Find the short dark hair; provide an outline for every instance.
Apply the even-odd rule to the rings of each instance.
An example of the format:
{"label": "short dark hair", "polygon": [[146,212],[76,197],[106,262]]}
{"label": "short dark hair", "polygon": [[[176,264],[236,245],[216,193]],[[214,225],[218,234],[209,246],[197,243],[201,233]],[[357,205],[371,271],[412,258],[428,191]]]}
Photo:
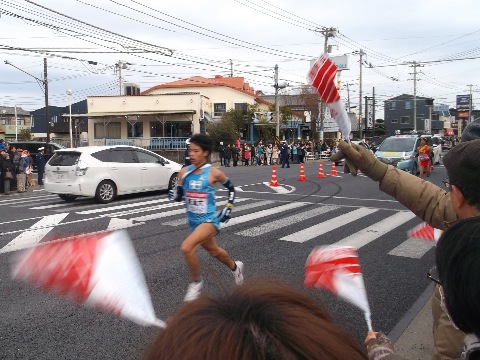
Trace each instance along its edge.
{"label": "short dark hair", "polygon": [[452,320],[459,329],[466,333],[475,333],[478,338],[480,335],[480,217],[474,217],[465,219],[459,221],[447,229],[438,242],[436,249],[436,260],[440,283],[442,284],[447,310]]}
{"label": "short dark hair", "polygon": [[168,320],[166,329],[161,330],[145,355],[143,360],[164,359],[174,360],[207,359],[228,359],[239,360],[262,359],[345,359],[354,360],[367,358],[365,353],[358,343],[333,321],[329,314],[308,296],[299,291],[272,281],[254,281],[234,289],[232,293],[219,298],[215,298],[204,295],[194,301],[187,303],[172,317]]}
{"label": "short dark hair", "polygon": [[468,204],[475,205],[480,211],[480,139],[460,143],[451,149],[444,157],[443,161],[449,177],[450,184],[458,187]]}
{"label": "short dark hair", "polygon": [[196,144],[196,145],[201,147],[204,151],[208,151],[210,155],[211,154],[213,149],[214,143],[213,139],[209,136],[205,134],[194,134],[190,139],[190,143]]}

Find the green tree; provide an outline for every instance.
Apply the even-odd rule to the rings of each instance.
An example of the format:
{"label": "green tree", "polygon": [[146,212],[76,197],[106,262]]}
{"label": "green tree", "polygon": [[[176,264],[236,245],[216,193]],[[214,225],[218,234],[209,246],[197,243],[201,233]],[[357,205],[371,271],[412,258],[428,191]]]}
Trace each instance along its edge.
{"label": "green tree", "polygon": [[23,129],[22,129],[18,135],[18,137],[21,139],[19,140],[30,141],[32,139],[32,135],[31,130],[30,128],[25,128]]}
{"label": "green tree", "polygon": [[215,148],[218,148],[219,142],[224,142],[224,144],[231,143],[229,144],[235,143],[235,141],[238,137],[238,130],[237,125],[230,117],[224,116],[220,121],[216,122],[211,122],[207,124],[207,133],[214,139],[215,143]]}

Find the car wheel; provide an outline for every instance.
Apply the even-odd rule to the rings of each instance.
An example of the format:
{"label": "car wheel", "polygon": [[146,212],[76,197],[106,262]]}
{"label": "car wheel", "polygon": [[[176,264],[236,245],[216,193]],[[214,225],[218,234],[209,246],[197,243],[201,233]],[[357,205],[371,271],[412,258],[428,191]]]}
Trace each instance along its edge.
{"label": "car wheel", "polygon": [[177,187],[178,181],[178,173],[174,173],[171,177],[169,181],[168,188],[168,190],[171,190]]}
{"label": "car wheel", "polygon": [[66,194],[59,194],[60,199],[64,200],[66,202],[73,202],[77,197],[78,196]]}
{"label": "car wheel", "polygon": [[418,172],[418,167],[417,162],[414,162],[414,163],[412,167],[412,171],[411,173],[416,176]]}
{"label": "car wheel", "polygon": [[99,203],[108,203],[114,200],[116,196],[116,188],[115,184],[111,181],[107,180],[103,180],[98,186],[96,190],[95,196],[95,200]]}

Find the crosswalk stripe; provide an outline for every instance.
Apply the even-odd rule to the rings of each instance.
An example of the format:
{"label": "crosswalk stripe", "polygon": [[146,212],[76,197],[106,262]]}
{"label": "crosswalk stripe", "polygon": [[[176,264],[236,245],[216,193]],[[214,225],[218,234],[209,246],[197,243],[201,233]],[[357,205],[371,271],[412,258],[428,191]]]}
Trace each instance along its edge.
{"label": "crosswalk stripe", "polygon": [[42,210],[49,209],[53,208],[64,207],[71,204],[65,202],[65,203],[54,204],[41,206],[34,207],[28,208],[31,210]]}
{"label": "crosswalk stripe", "polygon": [[284,237],[280,238],[280,240],[303,243],[304,242],[310,240],[330,231],[366,216],[378,211],[378,209],[368,208],[360,208],[353,211],[347,213],[326,221],[320,223]]}
{"label": "crosswalk stripe", "polygon": [[253,237],[265,234],[278,229],[283,228],[314,217],[339,208],[338,206],[334,205],[325,205],[323,206],[317,207],[303,212],[298,214],[291,215],[284,218],[253,227],[236,233],[238,235]]}
{"label": "crosswalk stripe", "polygon": [[416,215],[411,212],[403,211],[388,217],[345,238],[331,245],[336,246],[351,246],[358,249],[377,239],[381,236],[395,229],[395,228],[416,217]]}
{"label": "crosswalk stripe", "polygon": [[248,214],[237,217],[233,217],[228,223],[222,225],[222,229],[228,227],[244,223],[250,221],[255,220],[286,211],[304,206],[311,205],[310,203],[302,202],[291,202],[280,206],[267,209],[261,211]]}
{"label": "crosswalk stripe", "polygon": [[[268,205],[275,203],[275,201],[258,201],[260,202],[256,202],[238,206],[235,206],[234,211],[234,212],[247,210],[263,206]],[[180,226],[186,224],[187,222],[186,218],[181,218],[183,219],[172,220],[174,221],[165,222],[164,225],[175,226]],[[228,201],[224,201],[220,203],[216,204],[222,206]],[[237,204],[240,200],[241,201],[245,199],[238,199],[236,200]],[[224,225],[221,226],[224,227]]]}
{"label": "crosswalk stripe", "polygon": [[429,241],[411,238],[408,239],[388,253],[390,255],[419,259],[429,251],[434,245],[434,241]]}
{"label": "crosswalk stripe", "polygon": [[7,244],[7,245],[0,249],[0,253],[5,253],[19,250],[27,248],[35,245],[42,240],[42,238],[46,235],[53,229],[55,225],[59,224],[69,213],[63,213],[61,214],[49,215],[44,217],[29,228],[24,231],[14,239]]}
{"label": "crosswalk stripe", "polygon": [[76,212],[78,214],[84,215],[105,212],[113,210],[117,210],[141,206],[146,205],[156,204],[171,201],[167,198],[162,198],[164,199],[159,199],[147,201],[131,203],[127,204],[112,206],[102,208],[98,208]]}

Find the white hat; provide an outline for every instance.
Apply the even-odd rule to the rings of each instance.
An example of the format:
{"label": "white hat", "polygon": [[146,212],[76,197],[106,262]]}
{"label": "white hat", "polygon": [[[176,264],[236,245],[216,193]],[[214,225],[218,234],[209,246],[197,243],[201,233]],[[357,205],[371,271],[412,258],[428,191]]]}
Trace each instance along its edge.
{"label": "white hat", "polygon": [[43,151],[44,149],[44,147],[40,147],[39,149],[38,147],[38,151]]}
{"label": "white hat", "polygon": [[220,142],[220,145],[223,145],[223,142]]}

